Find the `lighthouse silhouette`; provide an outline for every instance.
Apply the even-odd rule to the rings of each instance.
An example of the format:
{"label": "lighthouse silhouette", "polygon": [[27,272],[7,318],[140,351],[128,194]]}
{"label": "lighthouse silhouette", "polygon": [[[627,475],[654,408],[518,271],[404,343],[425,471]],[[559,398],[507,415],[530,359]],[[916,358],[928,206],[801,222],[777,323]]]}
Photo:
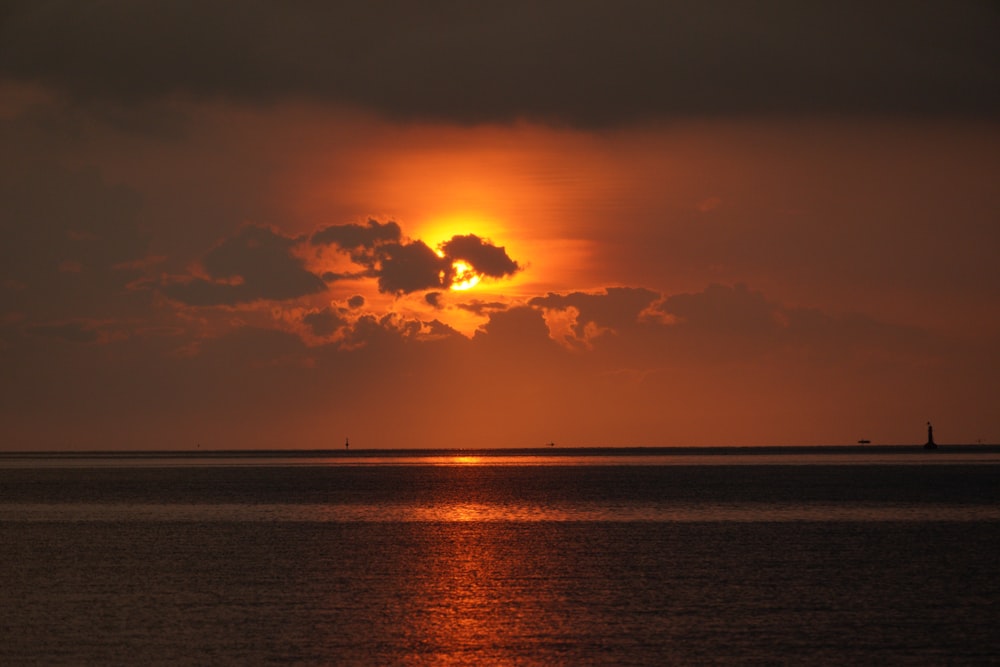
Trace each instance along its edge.
{"label": "lighthouse silhouette", "polygon": [[937,445],[934,441],[933,434],[933,428],[931,423],[927,421],[928,438],[926,443],[924,446],[925,449],[937,449]]}

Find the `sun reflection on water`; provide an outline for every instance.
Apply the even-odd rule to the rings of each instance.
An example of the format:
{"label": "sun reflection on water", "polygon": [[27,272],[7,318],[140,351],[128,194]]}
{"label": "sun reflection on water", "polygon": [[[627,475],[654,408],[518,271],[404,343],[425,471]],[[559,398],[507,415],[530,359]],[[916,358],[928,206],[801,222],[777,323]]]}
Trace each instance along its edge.
{"label": "sun reflection on water", "polygon": [[[511,535],[512,525],[479,523],[448,523],[444,524],[424,524],[428,533],[428,545],[435,548],[420,569],[416,582],[418,596],[434,613],[411,615],[407,632],[421,652],[420,658],[428,659],[434,664],[514,664],[521,639],[544,622],[542,605],[537,604],[545,595],[529,595],[516,583],[525,581],[525,570],[534,567],[529,545],[522,543]],[[453,509],[458,515],[469,509],[457,504]]]}

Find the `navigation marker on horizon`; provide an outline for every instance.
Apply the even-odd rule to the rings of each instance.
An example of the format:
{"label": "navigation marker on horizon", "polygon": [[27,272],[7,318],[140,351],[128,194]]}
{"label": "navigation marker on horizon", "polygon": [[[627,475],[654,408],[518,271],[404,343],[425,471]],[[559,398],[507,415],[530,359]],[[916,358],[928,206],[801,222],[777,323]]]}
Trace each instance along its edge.
{"label": "navigation marker on horizon", "polygon": [[931,422],[927,422],[928,439],[924,447],[926,449],[937,449],[937,445],[934,441],[933,434],[933,428]]}

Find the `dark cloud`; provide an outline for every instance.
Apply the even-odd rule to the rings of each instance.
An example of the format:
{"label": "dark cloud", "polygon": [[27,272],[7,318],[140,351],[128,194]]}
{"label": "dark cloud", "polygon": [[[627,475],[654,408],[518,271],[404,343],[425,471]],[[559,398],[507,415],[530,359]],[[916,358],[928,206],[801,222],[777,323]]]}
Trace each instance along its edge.
{"label": "dark cloud", "polygon": [[321,292],[327,289],[322,279],[304,268],[303,261],[290,251],[303,240],[284,236],[267,227],[246,226],[234,237],[225,240],[210,251],[203,260],[203,266],[210,279],[192,278],[164,284],[160,289],[170,298],[195,306],[234,305],[261,300],[286,300]]}
{"label": "dark cloud", "polygon": [[475,301],[455,304],[457,308],[479,315],[485,315],[494,312],[502,311],[507,309],[510,305],[500,302],[485,302],[478,300],[473,300]]}
{"label": "dark cloud", "polygon": [[443,307],[443,296],[441,292],[430,292],[425,295],[424,299],[427,303],[433,307],[439,309]]}
{"label": "dark cloud", "polygon": [[86,324],[78,322],[69,322],[69,323],[33,325],[27,328],[28,333],[38,336],[55,338],[74,343],[95,343],[99,338],[98,332]]}
{"label": "dark cloud", "polygon": [[[490,302],[486,302],[474,299],[468,302],[460,302],[452,304],[455,308],[476,314],[480,316],[485,316],[491,313],[507,310],[511,304],[496,301]],[[443,308],[445,305],[445,293],[439,292],[430,292],[425,297],[426,302],[436,308]]]}
{"label": "dark cloud", "polygon": [[365,303],[365,298],[361,295],[354,295],[348,299],[347,303],[350,309],[356,309],[362,307]]}
{"label": "dark cloud", "polygon": [[560,351],[557,345],[549,336],[549,331],[541,314],[538,310],[525,306],[517,306],[506,310],[490,313],[487,323],[473,335],[473,343],[486,353],[498,355],[497,360],[501,366],[507,366],[504,372],[517,374],[524,371],[524,367],[514,360],[529,364],[538,359],[550,359]]}
{"label": "dark cloud", "polygon": [[[312,236],[310,241],[313,246],[334,246],[347,253],[354,262],[366,268],[362,271],[348,272],[325,272],[322,277],[326,282],[364,278],[380,278],[385,261],[392,263],[390,253],[403,256],[405,260],[412,259],[407,253],[419,251],[399,251],[400,247],[405,245],[399,225],[394,220],[383,224],[371,218],[365,225],[355,224],[331,225],[316,231]],[[410,285],[410,281],[404,279],[397,283],[390,279],[390,283]],[[423,282],[417,278],[418,289],[423,288]],[[401,272],[405,273],[407,267],[395,267]],[[387,291],[414,291],[408,289]]]}
{"label": "dark cloud", "polygon": [[640,315],[660,298],[660,293],[644,288],[612,287],[607,289],[602,293],[589,293],[575,292],[568,294],[558,294],[550,293],[544,297],[535,297],[529,301],[529,305],[541,308],[562,311],[573,307],[578,313],[574,330],[577,336],[582,336],[584,329],[588,323],[617,330],[634,326],[640,321]]}
{"label": "dark cloud", "polygon": [[441,245],[441,249],[447,257],[453,260],[465,260],[477,273],[494,278],[500,278],[512,275],[522,268],[506,254],[505,247],[497,247],[473,234],[468,235],[457,235]]}
{"label": "dark cloud", "polygon": [[220,0],[82,3],[71,0],[44,2],[7,2],[0,30],[0,75],[49,83],[86,97],[137,99],[177,93],[260,101],[286,97],[306,97],[374,109],[393,117],[486,122],[526,118],[583,125],[612,124],[646,118],[730,114],[866,113],[995,115],[1000,109],[1000,13],[994,3],[977,1],[792,3],[779,0],[750,3],[728,0],[695,3],[513,0],[502,3],[289,3],[254,0],[240,3],[237,21],[232,3]]}
{"label": "dark cloud", "polygon": [[365,269],[367,270],[354,272],[333,272],[329,271],[325,272],[321,275],[321,278],[324,282],[331,283],[343,280],[354,280],[358,279],[376,277],[377,275],[374,270],[370,269]]}
{"label": "dark cloud", "polygon": [[404,320],[392,312],[381,316],[364,315],[356,320],[350,328],[346,330],[342,347],[346,350],[376,350],[380,352],[392,353],[393,359],[385,359],[385,363],[390,366],[399,359],[400,350],[399,345],[403,340],[412,339],[420,332],[420,322],[413,320]]}
{"label": "dark cloud", "polygon": [[394,220],[383,224],[371,218],[366,225],[353,224],[333,225],[322,228],[312,235],[311,240],[312,245],[337,245],[344,249],[349,251],[361,248],[370,250],[379,245],[401,241],[401,231],[399,226]]}
{"label": "dark cloud", "polygon": [[[310,240],[313,245],[332,245],[349,254],[352,261],[364,267],[364,271],[343,273],[327,272],[321,277],[328,282],[365,277],[376,277],[381,292],[399,294],[446,288],[458,279],[452,265],[455,260],[464,260],[476,275],[494,278],[501,278],[512,275],[522,268],[502,248],[473,234],[454,237],[440,246],[443,258],[422,241],[404,240],[399,225],[394,222],[382,223],[370,219],[366,225],[350,224],[328,226],[314,233]],[[436,306],[435,297],[428,296],[428,302]]]}
{"label": "dark cloud", "polygon": [[378,275],[378,284],[380,292],[397,294],[444,287],[444,275],[450,268],[450,262],[440,257],[421,240],[407,244],[391,244],[380,247],[380,269]]}
{"label": "dark cloud", "polygon": [[543,341],[547,339],[547,329],[542,318],[537,311],[524,307],[515,307],[502,312],[493,313],[490,317],[488,322],[481,330],[476,332],[476,338],[483,340],[493,337],[523,340]]}
{"label": "dark cloud", "polygon": [[336,311],[329,307],[322,310],[311,312],[303,316],[302,321],[311,331],[315,336],[328,336],[332,334],[347,323]]}
{"label": "dark cloud", "polygon": [[464,337],[458,332],[450,326],[436,319],[426,323],[425,324],[427,331],[424,336],[424,340],[434,340],[449,339],[457,341],[465,341]]}
{"label": "dark cloud", "polygon": [[461,259],[471,266],[474,274],[494,278],[502,278],[516,273],[521,267],[509,257],[503,247],[498,247],[473,235],[454,237],[440,246],[445,257],[441,257],[422,242],[384,244],[375,249],[372,260],[378,263],[374,270],[379,277],[379,288],[381,292],[406,293],[427,289],[444,288],[469,276],[457,276],[452,263]]}

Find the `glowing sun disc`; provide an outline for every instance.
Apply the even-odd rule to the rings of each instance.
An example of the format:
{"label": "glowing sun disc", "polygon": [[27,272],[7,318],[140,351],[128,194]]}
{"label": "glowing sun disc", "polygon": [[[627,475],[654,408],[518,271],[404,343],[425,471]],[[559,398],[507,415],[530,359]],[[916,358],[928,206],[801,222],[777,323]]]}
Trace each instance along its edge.
{"label": "glowing sun disc", "polygon": [[450,289],[458,291],[462,291],[470,289],[480,282],[481,276],[477,274],[469,264],[461,260],[455,260],[452,265],[454,272],[454,277]]}

